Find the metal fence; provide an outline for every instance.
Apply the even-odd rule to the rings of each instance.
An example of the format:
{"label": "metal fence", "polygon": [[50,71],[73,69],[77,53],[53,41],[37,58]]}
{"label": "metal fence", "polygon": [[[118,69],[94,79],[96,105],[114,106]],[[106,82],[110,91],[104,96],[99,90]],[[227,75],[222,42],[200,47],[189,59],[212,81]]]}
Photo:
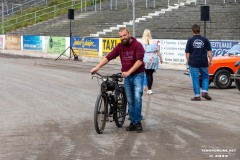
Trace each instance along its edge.
{"label": "metal fence", "polygon": [[201,4],[207,5],[210,4],[220,4],[235,3],[240,3],[240,0],[193,0],[193,3],[194,1],[196,5]]}
{"label": "metal fence", "polygon": [[0,13],[3,14],[5,15],[3,16],[10,16],[17,13],[18,12],[22,13],[24,9],[31,7],[33,7],[41,5],[47,5],[48,3],[48,1],[46,0],[32,0],[24,2],[20,3],[16,2],[18,1],[12,2],[3,1],[1,4],[1,9],[0,7],[1,12]]}

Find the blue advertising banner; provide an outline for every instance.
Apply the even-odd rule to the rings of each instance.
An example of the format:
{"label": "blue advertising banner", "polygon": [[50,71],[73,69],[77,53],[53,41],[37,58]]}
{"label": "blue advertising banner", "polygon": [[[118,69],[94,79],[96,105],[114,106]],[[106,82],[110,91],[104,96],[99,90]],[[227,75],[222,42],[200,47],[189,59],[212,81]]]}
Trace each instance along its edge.
{"label": "blue advertising banner", "polygon": [[42,37],[40,36],[28,36],[24,35],[23,38],[23,49],[28,50],[42,50]]}
{"label": "blue advertising banner", "polygon": [[228,51],[230,49],[236,44],[240,42],[238,41],[223,41],[219,40],[213,41],[210,40],[211,45],[212,49],[213,56],[217,57],[218,56],[224,56]]}
{"label": "blue advertising banner", "polygon": [[80,49],[79,48],[89,49],[97,51],[99,51],[99,38],[91,38],[87,37],[89,38],[76,37],[72,37],[71,40],[71,45],[72,47],[78,49],[76,48]]}
{"label": "blue advertising banner", "polygon": [[78,49],[82,48],[82,42],[83,44],[82,39],[81,37],[71,37],[71,44],[70,45],[74,48]]}

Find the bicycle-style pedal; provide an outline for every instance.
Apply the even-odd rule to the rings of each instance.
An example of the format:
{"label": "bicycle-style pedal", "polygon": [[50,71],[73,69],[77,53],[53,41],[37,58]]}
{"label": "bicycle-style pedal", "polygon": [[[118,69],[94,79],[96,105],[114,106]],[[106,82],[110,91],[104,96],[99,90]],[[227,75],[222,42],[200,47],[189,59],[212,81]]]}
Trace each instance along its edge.
{"label": "bicycle-style pedal", "polygon": [[105,121],[112,122],[113,120],[113,114],[108,114],[107,120]]}

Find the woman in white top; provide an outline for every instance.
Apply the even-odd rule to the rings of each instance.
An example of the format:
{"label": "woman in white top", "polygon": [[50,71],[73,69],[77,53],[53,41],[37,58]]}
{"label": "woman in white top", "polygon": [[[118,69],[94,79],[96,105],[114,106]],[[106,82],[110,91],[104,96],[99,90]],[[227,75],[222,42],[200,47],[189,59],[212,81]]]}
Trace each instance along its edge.
{"label": "woman in white top", "polygon": [[151,32],[149,29],[145,29],[142,37],[141,42],[145,50],[144,61],[145,65],[145,69],[147,84],[148,91],[147,92],[148,94],[152,94],[153,74],[159,67],[159,59],[160,57],[160,61],[161,65],[163,63],[158,44],[152,39]]}

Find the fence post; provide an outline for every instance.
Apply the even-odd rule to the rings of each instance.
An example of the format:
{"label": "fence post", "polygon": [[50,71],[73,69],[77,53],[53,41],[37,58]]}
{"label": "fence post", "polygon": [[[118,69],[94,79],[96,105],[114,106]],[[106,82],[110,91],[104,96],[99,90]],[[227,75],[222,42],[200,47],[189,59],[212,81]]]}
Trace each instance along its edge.
{"label": "fence post", "polygon": [[7,12],[7,16],[9,12],[9,8],[7,4],[6,3],[7,10],[6,14]]}
{"label": "fence post", "polygon": [[54,19],[56,16],[56,5],[54,5]]}
{"label": "fence post", "polygon": [[81,1],[81,13],[82,11],[82,0]]}
{"label": "fence post", "polygon": [[95,10],[96,11],[97,10],[96,7],[96,0],[94,0]]}
{"label": "fence post", "polygon": [[37,15],[35,10],[35,23],[37,22],[37,16],[36,15]]}
{"label": "fence post", "polygon": [[112,0],[110,2],[110,10],[112,10]]}

